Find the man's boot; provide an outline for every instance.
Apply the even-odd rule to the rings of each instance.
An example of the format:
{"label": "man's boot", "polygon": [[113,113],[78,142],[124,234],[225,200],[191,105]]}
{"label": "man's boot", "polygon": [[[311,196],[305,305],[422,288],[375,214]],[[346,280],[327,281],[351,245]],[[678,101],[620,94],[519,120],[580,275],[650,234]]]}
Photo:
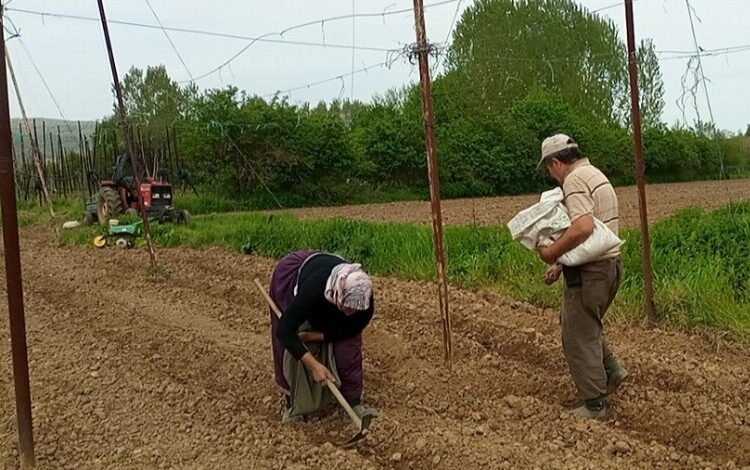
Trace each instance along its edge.
{"label": "man's boot", "polygon": [[607,378],[607,395],[611,395],[615,393],[623,382],[625,381],[629,374],[627,370],[621,366],[615,355],[612,355],[604,359],[604,366]]}
{"label": "man's boot", "polygon": [[584,405],[566,412],[570,415],[577,418],[601,420],[606,420],[610,415],[610,409],[603,397],[590,400],[586,400]]}

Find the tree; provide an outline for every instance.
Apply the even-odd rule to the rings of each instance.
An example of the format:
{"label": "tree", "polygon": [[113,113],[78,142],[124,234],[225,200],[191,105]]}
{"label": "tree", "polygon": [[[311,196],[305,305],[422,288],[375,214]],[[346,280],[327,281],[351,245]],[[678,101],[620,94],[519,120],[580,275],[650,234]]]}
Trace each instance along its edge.
{"label": "tree", "polygon": [[594,14],[570,0],[478,0],[474,5],[466,9],[454,32],[452,44],[449,51],[446,79],[460,82],[461,96],[452,96],[466,113],[486,113],[508,108],[515,100],[525,97],[533,88],[556,94],[578,113],[602,121],[619,121],[624,110],[621,105],[627,92],[627,72],[625,48],[613,23]]}
{"label": "tree", "polygon": [[644,127],[656,127],[660,125],[665,104],[664,97],[664,85],[654,44],[650,38],[642,41],[639,46],[637,54],[639,75],[639,83],[641,107],[641,116]]}
{"label": "tree", "polygon": [[750,124],[748,124],[747,129],[745,133],[746,138],[747,137],[750,137]]}
{"label": "tree", "polygon": [[181,89],[175,81],[171,80],[164,65],[153,67],[149,66],[145,73],[140,69],[132,67],[122,80],[123,95],[128,111],[128,116],[133,126],[138,127],[150,137],[159,140],[166,139],[166,128],[173,125],[180,120],[185,113],[188,95],[195,92],[194,88]]}

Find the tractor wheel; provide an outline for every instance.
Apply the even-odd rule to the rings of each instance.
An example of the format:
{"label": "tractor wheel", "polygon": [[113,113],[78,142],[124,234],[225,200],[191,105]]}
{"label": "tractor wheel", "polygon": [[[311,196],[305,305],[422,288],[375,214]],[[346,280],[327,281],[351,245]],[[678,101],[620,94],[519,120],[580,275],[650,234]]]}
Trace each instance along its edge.
{"label": "tractor wheel", "polygon": [[191,216],[189,212],[188,211],[183,209],[177,212],[177,224],[185,225],[189,224],[191,220]]}
{"label": "tractor wheel", "polygon": [[103,248],[107,245],[107,241],[106,237],[102,236],[96,236],[93,240],[93,244],[98,248]]}
{"label": "tractor wheel", "polygon": [[97,214],[100,225],[107,225],[112,217],[116,216],[123,213],[123,209],[122,202],[117,191],[113,188],[109,187],[100,188],[98,201]]}
{"label": "tractor wheel", "polygon": [[91,225],[94,223],[94,216],[92,213],[88,212],[86,212],[84,216],[84,225],[90,226]]}

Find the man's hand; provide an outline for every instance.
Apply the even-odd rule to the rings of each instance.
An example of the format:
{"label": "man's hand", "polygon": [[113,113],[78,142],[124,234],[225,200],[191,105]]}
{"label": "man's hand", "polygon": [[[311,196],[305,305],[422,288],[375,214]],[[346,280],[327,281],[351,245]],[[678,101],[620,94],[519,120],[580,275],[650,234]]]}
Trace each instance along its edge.
{"label": "man's hand", "polygon": [[541,260],[548,264],[552,265],[556,261],[557,257],[554,252],[551,246],[541,246],[536,248]]}
{"label": "man's hand", "polygon": [[554,263],[545,273],[543,279],[546,285],[550,285],[554,284],[559,278],[562,272],[562,265],[558,263]]}
{"label": "man's hand", "polygon": [[573,221],[571,225],[562,235],[559,239],[549,246],[543,247],[537,247],[540,258],[546,263],[551,265],[561,256],[584,242],[593,233],[595,226],[593,215],[587,214]]}

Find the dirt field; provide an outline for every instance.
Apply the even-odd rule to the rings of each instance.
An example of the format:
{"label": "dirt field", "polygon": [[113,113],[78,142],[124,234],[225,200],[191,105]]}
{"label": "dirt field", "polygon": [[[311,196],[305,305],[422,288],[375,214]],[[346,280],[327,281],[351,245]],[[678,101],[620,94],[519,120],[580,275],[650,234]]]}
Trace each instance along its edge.
{"label": "dirt field", "polygon": [[[695,205],[708,209],[714,209],[733,201],[742,201],[750,199],[750,179],[739,180],[715,181],[648,185],[647,190],[649,221],[664,218],[687,206]],[[519,212],[538,201],[539,195],[511,196],[488,198],[443,200],[442,203],[444,222],[449,225],[472,224],[495,225],[504,224]],[[421,201],[395,203],[296,209],[288,211],[302,218],[316,218],[340,216],[380,222],[393,221],[430,223],[430,203]],[[637,227],[639,223],[639,212],[636,186],[627,186],[616,188],[619,199],[621,223],[623,227]]]}
{"label": "dirt field", "polygon": [[[337,445],[352,433],[337,414],[302,424],[279,424],[280,396],[272,383],[266,307],[250,281],[258,275],[266,283],[274,262],[217,249],[200,252],[185,249],[159,250],[159,257],[171,273],[170,279],[155,281],[145,279],[145,252],[53,247],[39,232],[22,232],[35,428],[39,469],[205,468],[212,469],[394,468],[398,469],[551,468],[750,468],[750,351],[745,347],[723,345],[719,349],[700,338],[630,326],[610,326],[609,340],[633,375],[613,402],[614,417],[607,423],[577,421],[560,415],[576,398],[561,355],[556,313],[513,302],[490,293],[451,289],[456,364],[452,373],[442,370],[440,328],[431,284],[376,278],[379,312],[365,336],[366,400],[382,410],[369,439],[348,450]],[[17,462],[15,424],[7,322],[0,330],[0,469],[14,468]],[[4,298],[1,315],[8,318]]]}

